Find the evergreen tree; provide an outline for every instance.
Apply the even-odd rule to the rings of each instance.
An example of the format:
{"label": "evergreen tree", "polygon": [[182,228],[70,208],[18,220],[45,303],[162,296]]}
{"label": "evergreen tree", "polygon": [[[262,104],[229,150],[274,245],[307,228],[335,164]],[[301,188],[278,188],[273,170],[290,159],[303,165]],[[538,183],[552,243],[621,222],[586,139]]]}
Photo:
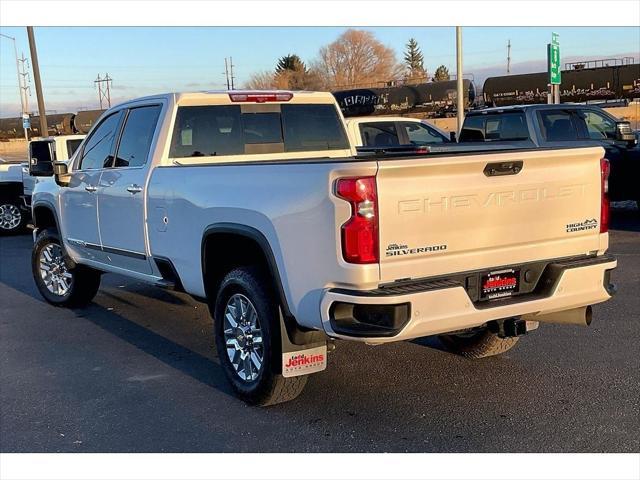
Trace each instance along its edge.
{"label": "evergreen tree", "polygon": [[432,79],[432,81],[446,81],[450,80],[450,75],[448,70],[446,66],[442,65],[441,64],[436,70],[434,75]]}
{"label": "evergreen tree", "polygon": [[306,73],[306,68],[304,64],[298,55],[294,54],[289,54],[282,57],[278,60],[275,70],[277,75],[287,71],[301,72]]}
{"label": "evergreen tree", "polygon": [[424,73],[423,56],[417,42],[414,38],[410,38],[405,50],[404,60],[410,75],[415,77],[415,73]]}

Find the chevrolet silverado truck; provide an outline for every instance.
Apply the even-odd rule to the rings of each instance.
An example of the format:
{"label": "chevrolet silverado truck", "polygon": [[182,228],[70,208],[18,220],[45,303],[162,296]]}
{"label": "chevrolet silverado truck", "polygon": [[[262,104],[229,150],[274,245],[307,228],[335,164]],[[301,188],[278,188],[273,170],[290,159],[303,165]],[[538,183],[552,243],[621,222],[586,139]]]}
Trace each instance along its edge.
{"label": "chevrolet silverado truck", "polygon": [[31,270],[40,293],[51,305],[81,307],[97,294],[102,273],[111,272],[185,292],[208,305],[213,321],[216,350],[222,369],[237,395],[250,404],[269,405],[298,397],[310,374],[324,369],[335,338],[376,345],[438,334],[450,350],[473,359],[505,352],[541,322],[587,325],[591,322],[591,305],[608,300],[615,290],[609,279],[617,261],[608,254],[607,163],[601,147],[491,151],[399,156],[359,155],[349,142],[341,112],[329,92],[227,91],[169,94],[138,99],[113,107],[97,122],[69,163],[54,164],[55,182],[38,182],[33,196],[34,238]]}
{"label": "chevrolet silverado truck", "polygon": [[463,145],[477,144],[477,142],[492,142],[518,144],[524,148],[538,147],[589,146],[602,146],[605,150],[605,155],[610,163],[609,194],[612,201],[635,201],[640,209],[640,147],[636,133],[631,128],[630,122],[620,120],[598,106],[575,104],[540,104],[482,109],[469,112],[465,118],[459,141]]}

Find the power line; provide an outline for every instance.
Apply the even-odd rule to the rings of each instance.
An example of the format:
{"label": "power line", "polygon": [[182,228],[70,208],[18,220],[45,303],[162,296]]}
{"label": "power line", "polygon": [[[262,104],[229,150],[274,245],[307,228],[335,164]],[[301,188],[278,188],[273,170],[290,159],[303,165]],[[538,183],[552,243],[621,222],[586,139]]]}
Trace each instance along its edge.
{"label": "power line", "polygon": [[101,78],[99,73],[97,78],[94,82],[98,88],[98,92],[100,107],[100,109],[104,109],[103,105],[103,101],[107,104],[107,108],[111,108],[110,90],[112,79],[107,72],[104,78]]}
{"label": "power line", "polygon": [[225,66],[225,72],[222,74],[225,75],[226,80],[227,90],[230,90],[230,85],[229,74],[227,57],[224,58]]}
{"label": "power line", "polygon": [[19,86],[21,91],[21,95],[23,100],[23,107],[24,113],[29,114],[29,96],[31,95],[30,86],[29,84],[30,80],[28,69],[28,60],[22,51],[22,56],[18,60],[20,64],[19,71]]}
{"label": "power line", "polygon": [[511,50],[511,46],[510,39],[508,40],[507,51],[507,74],[511,73],[510,72],[510,68],[511,58],[510,54]]}
{"label": "power line", "polygon": [[223,74],[226,80],[227,90],[235,90],[235,77],[233,71],[234,65],[231,57],[225,57],[224,61],[225,63],[225,70]]}

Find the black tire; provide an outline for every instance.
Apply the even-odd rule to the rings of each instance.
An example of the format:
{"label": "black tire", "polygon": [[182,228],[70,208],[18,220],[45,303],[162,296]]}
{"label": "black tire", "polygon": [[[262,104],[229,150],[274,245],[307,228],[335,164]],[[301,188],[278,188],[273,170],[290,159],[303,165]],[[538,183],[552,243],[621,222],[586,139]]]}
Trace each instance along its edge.
{"label": "black tire", "polygon": [[24,231],[27,221],[27,216],[24,211],[22,211],[19,200],[8,198],[0,198],[0,235],[12,235],[20,233]]}
{"label": "black tire", "polygon": [[[262,406],[272,405],[292,400],[299,396],[307,381],[307,376],[301,376],[285,378],[280,374],[282,354],[278,305],[274,299],[271,284],[259,269],[252,267],[244,267],[230,271],[223,279],[218,290],[213,310],[216,347],[222,368],[236,395],[248,404]],[[225,335],[225,311],[231,298],[238,295],[249,300],[256,313],[261,334],[262,363],[255,378],[248,380],[243,378],[233,365],[227,350]]]}
{"label": "black tire", "polygon": [[519,340],[519,337],[513,337],[501,338],[495,333],[491,332],[487,327],[476,332],[462,334],[448,335],[441,335],[439,338],[448,351],[470,359],[476,359],[499,355],[504,353],[513,348]]}
{"label": "black tire", "polygon": [[[100,285],[101,272],[88,267],[75,264],[67,255],[55,230],[46,229],[39,233],[32,251],[32,274],[37,287],[40,293],[47,302],[55,306],[72,308],[85,306],[95,297]],[[70,275],[70,284],[66,292],[58,294],[50,290],[47,286],[41,272],[41,262],[45,259],[43,251],[49,246],[60,248],[62,255],[63,264],[58,267]]]}

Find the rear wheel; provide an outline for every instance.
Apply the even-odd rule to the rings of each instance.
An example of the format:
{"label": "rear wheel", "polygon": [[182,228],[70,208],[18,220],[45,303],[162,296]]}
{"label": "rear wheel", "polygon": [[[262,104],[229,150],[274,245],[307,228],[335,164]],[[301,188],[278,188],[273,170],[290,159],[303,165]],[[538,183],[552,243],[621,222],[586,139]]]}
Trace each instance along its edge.
{"label": "rear wheel", "polygon": [[0,234],[8,235],[20,232],[24,227],[26,223],[26,218],[22,211],[20,210],[19,203],[16,201],[5,199],[0,199]]}
{"label": "rear wheel", "polygon": [[245,267],[232,270],[222,280],[215,303],[214,312],[214,323],[216,347],[220,361],[226,376],[238,397],[250,404],[264,406],[285,402],[294,399],[302,392],[307,380],[307,376],[285,378],[278,372],[282,356],[280,337],[280,326],[278,308],[271,292],[270,284],[259,269],[252,267]]}
{"label": "rear wheel", "polygon": [[78,307],[86,305],[95,297],[100,285],[100,272],[82,265],[74,265],[67,256],[56,232],[51,230],[43,230],[38,236],[32,252],[32,272],[37,288],[46,301],[56,306],[67,307]]}
{"label": "rear wheel", "polygon": [[466,333],[443,335],[439,337],[442,342],[448,351],[462,356],[466,358],[475,359],[493,356],[502,354],[513,348],[519,340],[519,337],[510,337],[502,338],[485,327],[484,328]]}

